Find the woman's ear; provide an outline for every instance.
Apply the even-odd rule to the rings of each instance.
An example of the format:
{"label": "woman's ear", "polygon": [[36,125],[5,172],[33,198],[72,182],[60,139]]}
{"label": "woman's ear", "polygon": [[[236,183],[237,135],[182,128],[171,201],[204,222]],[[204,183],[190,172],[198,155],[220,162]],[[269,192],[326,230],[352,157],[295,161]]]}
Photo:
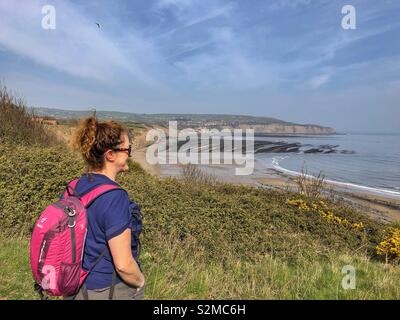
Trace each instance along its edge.
{"label": "woman's ear", "polygon": [[115,161],[115,153],[110,149],[108,150],[104,153],[104,158],[106,161],[113,162]]}

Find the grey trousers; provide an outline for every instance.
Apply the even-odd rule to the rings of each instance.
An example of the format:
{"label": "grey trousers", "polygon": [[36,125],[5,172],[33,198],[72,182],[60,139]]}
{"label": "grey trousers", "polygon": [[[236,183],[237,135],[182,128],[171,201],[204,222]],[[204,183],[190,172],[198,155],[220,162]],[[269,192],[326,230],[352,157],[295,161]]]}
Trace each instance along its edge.
{"label": "grey trousers", "polygon": [[[144,300],[144,287],[138,289],[128,286],[125,282],[121,282],[115,285],[112,300]],[[88,294],[88,300],[109,300],[110,287],[101,289],[87,290]],[[71,299],[78,300],[84,300],[84,295],[81,288],[76,296]]]}

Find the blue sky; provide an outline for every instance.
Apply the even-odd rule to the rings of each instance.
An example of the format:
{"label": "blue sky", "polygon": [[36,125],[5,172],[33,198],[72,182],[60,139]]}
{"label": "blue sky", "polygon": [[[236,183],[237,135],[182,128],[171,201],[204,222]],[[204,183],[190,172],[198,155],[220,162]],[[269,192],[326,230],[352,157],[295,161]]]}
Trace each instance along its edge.
{"label": "blue sky", "polygon": [[[228,1],[211,0],[95,1],[8,0],[0,2],[0,79],[18,94],[24,96],[29,105],[36,106],[86,110],[95,107],[99,110],[112,110],[145,113],[221,113],[271,116],[288,121],[319,124],[334,127],[339,131],[380,132],[400,132],[400,0],[350,0],[344,1],[324,0]],[[346,30],[341,27],[342,7],[348,3],[356,8],[357,30]],[[42,6],[52,4],[56,10],[56,30],[41,29]]]}

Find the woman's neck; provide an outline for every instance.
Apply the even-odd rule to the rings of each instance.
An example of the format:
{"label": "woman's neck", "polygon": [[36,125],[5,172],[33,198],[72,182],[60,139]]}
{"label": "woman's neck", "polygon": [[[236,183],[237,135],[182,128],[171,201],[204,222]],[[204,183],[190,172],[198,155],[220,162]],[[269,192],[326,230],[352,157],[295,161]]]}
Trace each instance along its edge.
{"label": "woman's neck", "polygon": [[116,172],[112,170],[110,170],[106,168],[103,169],[95,171],[90,171],[93,173],[98,174],[102,174],[108,177],[110,180],[115,181],[116,177]]}

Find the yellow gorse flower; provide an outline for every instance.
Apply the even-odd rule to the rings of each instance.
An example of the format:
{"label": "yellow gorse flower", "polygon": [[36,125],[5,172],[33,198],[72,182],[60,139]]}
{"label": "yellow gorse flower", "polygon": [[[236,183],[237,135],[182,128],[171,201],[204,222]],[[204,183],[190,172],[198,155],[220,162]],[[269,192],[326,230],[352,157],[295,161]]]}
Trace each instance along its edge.
{"label": "yellow gorse flower", "polygon": [[400,228],[391,228],[388,233],[388,234],[384,240],[378,244],[377,248],[376,246],[376,251],[378,255],[383,255],[392,258],[400,257]]}
{"label": "yellow gorse flower", "polygon": [[346,219],[335,214],[331,212],[325,202],[321,200],[317,202],[313,202],[309,205],[305,200],[299,199],[291,199],[287,200],[287,204],[291,205],[296,207],[302,211],[309,212],[317,212],[323,218],[330,223],[341,225],[352,228],[357,230],[361,230],[365,227],[362,222],[358,223],[351,223]]}

